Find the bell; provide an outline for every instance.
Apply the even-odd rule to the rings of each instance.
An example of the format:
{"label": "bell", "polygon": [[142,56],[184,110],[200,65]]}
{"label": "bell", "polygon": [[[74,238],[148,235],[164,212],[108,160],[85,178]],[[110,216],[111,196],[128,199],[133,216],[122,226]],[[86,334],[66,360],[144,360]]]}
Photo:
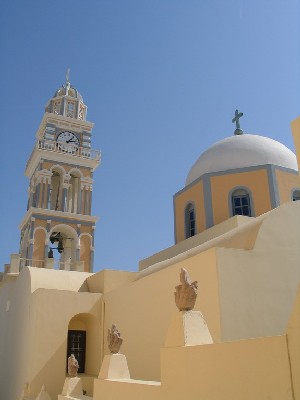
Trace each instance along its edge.
{"label": "bell", "polygon": [[61,253],[64,251],[63,243],[62,240],[59,240],[59,242],[57,248],[58,252]]}
{"label": "bell", "polygon": [[48,258],[53,258],[53,251],[50,247],[48,254]]}

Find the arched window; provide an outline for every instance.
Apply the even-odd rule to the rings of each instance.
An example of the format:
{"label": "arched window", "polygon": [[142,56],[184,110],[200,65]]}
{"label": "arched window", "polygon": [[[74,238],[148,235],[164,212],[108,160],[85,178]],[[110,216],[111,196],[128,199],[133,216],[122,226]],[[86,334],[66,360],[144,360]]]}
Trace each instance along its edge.
{"label": "arched window", "polygon": [[185,222],[186,238],[188,238],[194,236],[196,233],[196,219],[195,210],[193,204],[189,203],[191,204],[188,204],[185,210]]}
{"label": "arched window", "polygon": [[78,211],[78,203],[80,191],[80,177],[75,174],[71,174],[70,180],[69,182],[70,184],[68,192],[67,207],[67,211],[71,213],[77,213]]}
{"label": "arched window", "polygon": [[49,208],[53,210],[60,210],[61,204],[62,184],[62,177],[58,171],[53,171],[51,178],[50,194],[49,197],[50,202],[50,206]]}
{"label": "arched window", "polygon": [[250,196],[248,191],[244,189],[236,189],[232,194],[232,215],[241,215],[250,216],[252,215],[251,208],[250,200]]}
{"label": "arched window", "polygon": [[296,189],[298,190],[294,190],[292,195],[292,199],[293,201],[297,201],[300,200],[300,189]]}

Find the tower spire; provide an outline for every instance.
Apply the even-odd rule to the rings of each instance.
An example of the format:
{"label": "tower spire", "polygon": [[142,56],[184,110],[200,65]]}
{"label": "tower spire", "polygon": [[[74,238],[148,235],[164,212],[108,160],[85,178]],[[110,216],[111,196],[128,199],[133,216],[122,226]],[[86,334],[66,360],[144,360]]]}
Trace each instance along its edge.
{"label": "tower spire", "polygon": [[66,83],[70,83],[70,68],[67,68],[66,75]]}

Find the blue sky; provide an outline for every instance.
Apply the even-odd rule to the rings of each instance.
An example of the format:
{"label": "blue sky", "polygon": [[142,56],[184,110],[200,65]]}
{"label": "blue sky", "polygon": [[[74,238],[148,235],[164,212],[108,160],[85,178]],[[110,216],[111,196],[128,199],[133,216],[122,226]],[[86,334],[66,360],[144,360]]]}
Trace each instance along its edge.
{"label": "blue sky", "polygon": [[300,7],[299,0],[138,0],[89,0],[15,1],[2,1],[0,20],[0,46],[1,116],[2,154],[0,159],[2,174],[1,205],[2,215],[0,271],[9,260],[9,255],[19,251],[19,224],[26,210],[28,181],[24,176],[24,167],[34,145],[36,131],[42,118],[47,101],[65,80],[66,68],[71,67],[71,83],[79,90],[88,106],[88,120],[95,123],[92,148],[101,149],[103,162],[94,175],[93,214],[100,217],[97,224],[95,247],[95,270],[110,268],[136,270],[139,260],[173,244],[173,194],[183,187],[187,173],[200,154],[213,143],[233,133],[234,127],[231,121],[236,107],[245,113],[240,123],[245,132],[260,134],[278,140],[293,149],[290,122],[300,114],[300,37],[299,33]]}

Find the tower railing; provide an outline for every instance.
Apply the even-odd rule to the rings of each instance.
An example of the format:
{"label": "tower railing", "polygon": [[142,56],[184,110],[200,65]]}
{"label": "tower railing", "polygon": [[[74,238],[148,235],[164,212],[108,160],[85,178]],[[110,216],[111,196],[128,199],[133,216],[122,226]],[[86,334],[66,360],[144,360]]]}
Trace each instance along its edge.
{"label": "tower railing", "polygon": [[66,154],[92,160],[99,161],[101,160],[101,151],[84,147],[80,147],[69,145],[63,142],[58,142],[51,140],[41,139],[37,141],[35,146],[27,163],[26,168],[29,164],[33,156],[35,150],[40,150],[53,152],[58,153]]}
{"label": "tower railing", "polygon": [[37,141],[37,148],[43,150],[61,153],[73,155],[85,158],[96,160],[100,160],[101,154],[100,150],[97,150],[84,147],[79,147],[71,145],[66,144],[68,143],[62,142],[58,142],[51,140],[42,139]]}

